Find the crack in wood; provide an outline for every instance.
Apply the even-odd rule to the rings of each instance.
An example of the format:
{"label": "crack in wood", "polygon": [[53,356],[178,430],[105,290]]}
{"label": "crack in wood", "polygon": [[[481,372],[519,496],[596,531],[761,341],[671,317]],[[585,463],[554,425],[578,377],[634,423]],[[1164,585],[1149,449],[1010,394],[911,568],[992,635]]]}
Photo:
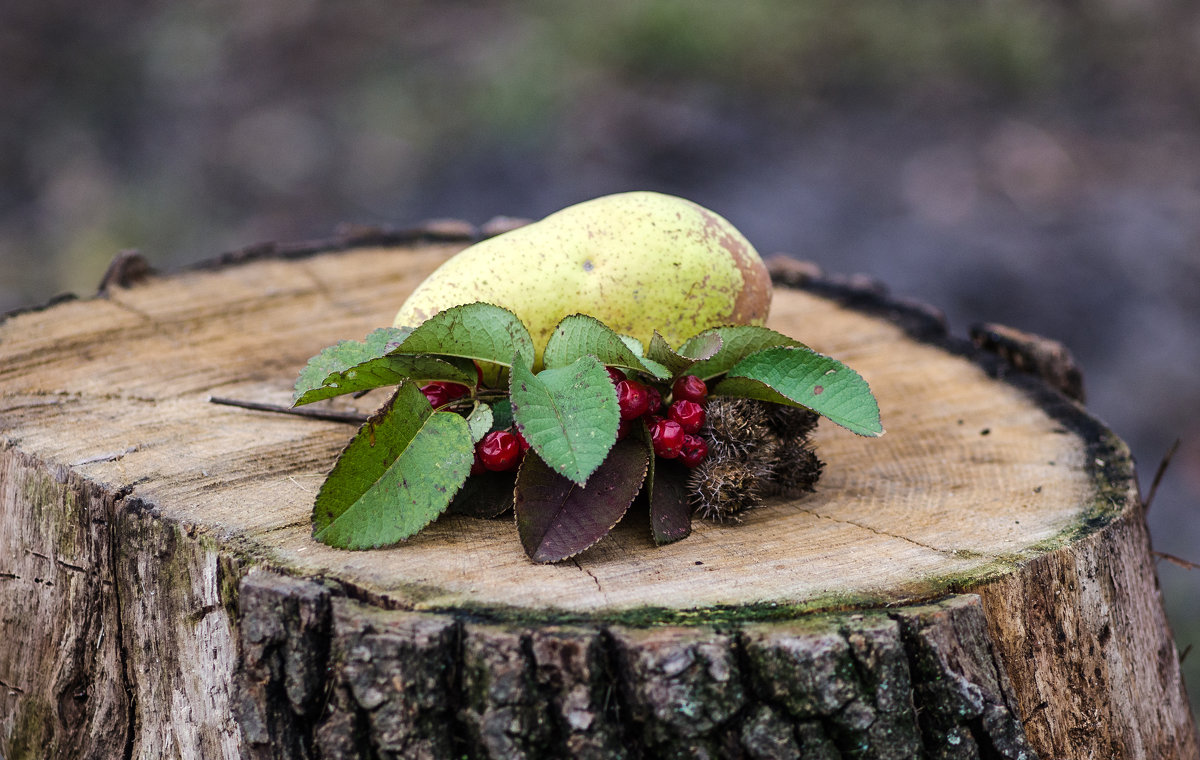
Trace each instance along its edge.
{"label": "crack in wood", "polygon": [[183,341],[169,330],[151,314],[127,303],[109,292],[107,299],[110,303],[140,319],[151,328],[153,332],[161,336],[175,345],[183,345]]}
{"label": "crack in wood", "polygon": [[604,599],[606,604],[608,603],[608,596],[599,579],[590,570],[583,566],[577,558],[574,557],[570,559],[574,565],[583,572],[587,574],[594,582],[599,592]]}
{"label": "crack in wood", "polygon": [[[125,741],[121,760],[132,760],[136,744],[138,719],[138,698],[130,668],[131,659],[125,624],[125,616],[128,610],[121,591],[120,572],[118,561],[118,530],[109,529],[108,534],[107,560],[109,565],[108,574],[113,581],[111,588],[114,611],[117,664],[126,701]],[[116,520],[123,503],[127,502],[133,487],[121,488],[112,503],[110,520]]]}
{"label": "crack in wood", "polygon": [[119,460],[128,454],[136,452],[140,449],[140,445],[134,445],[123,450],[94,456],[75,461],[70,465],[73,467],[78,467],[86,465],[99,463]]}
{"label": "crack in wood", "polygon": [[210,614],[224,609],[222,605],[218,604],[207,604],[189,613],[188,618],[191,622],[196,623],[202,620]]}
{"label": "crack in wood", "polygon": [[294,530],[296,528],[311,525],[311,519],[305,519],[297,520],[281,525],[274,526],[257,533],[256,535],[261,537],[268,536],[278,533]]}
{"label": "crack in wood", "polygon": [[58,399],[50,403],[58,404],[60,399],[112,401],[157,404],[163,399],[124,394],[104,393],[97,393],[86,391],[75,391],[62,389],[50,390],[34,388],[17,391],[8,391],[0,392],[0,399],[16,399],[52,397]]}
{"label": "crack in wood", "polygon": [[842,518],[838,518],[823,514],[811,508],[798,507],[799,510],[818,518],[828,520],[836,523],[850,525],[870,532],[877,535],[907,542],[924,549],[948,556],[963,557],[963,550],[945,549],[930,545],[905,536],[880,530],[859,522]]}

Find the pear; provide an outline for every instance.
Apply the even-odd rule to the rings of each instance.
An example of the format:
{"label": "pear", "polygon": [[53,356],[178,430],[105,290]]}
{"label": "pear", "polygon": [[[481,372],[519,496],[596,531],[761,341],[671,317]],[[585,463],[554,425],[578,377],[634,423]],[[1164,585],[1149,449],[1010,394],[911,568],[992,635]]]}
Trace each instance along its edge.
{"label": "pear", "polygon": [[602,197],[573,205],[535,222],[468,247],[441,265],[405,301],[396,317],[395,326],[415,326],[444,309],[479,300],[512,310],[530,330],[537,353],[534,367],[541,367],[541,354],[556,324],[566,315],[588,313],[621,334],[632,336],[647,345],[656,329],[675,349],[686,339],[712,326],[765,323],[772,293],[768,271],[754,248],[726,219],[686,199],[652,192],[630,192]]}

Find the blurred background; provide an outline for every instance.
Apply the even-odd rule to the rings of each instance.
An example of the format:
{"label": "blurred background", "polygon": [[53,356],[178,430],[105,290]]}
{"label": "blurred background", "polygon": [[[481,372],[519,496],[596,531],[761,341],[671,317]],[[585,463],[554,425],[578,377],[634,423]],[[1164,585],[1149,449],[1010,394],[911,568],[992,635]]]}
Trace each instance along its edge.
{"label": "blurred background", "polygon": [[[787,252],[836,273],[864,273],[885,281],[896,293],[945,308],[955,334],[980,321],[997,321],[1064,341],[1084,366],[1090,409],[1130,443],[1139,461],[1143,492],[1173,440],[1183,441],[1148,515],[1155,549],[1200,563],[1200,5],[1191,0],[744,0],[732,4],[661,0],[338,3],[295,0],[76,3],[49,0],[0,4],[0,311],[39,303],[62,291],[91,294],[113,254],[137,248],[158,268],[169,269],[258,242],[328,236],[342,222],[406,226],[434,216],[482,222],[497,214],[536,217],[589,197],[632,188],[684,195],[729,217],[764,253]],[[1159,574],[1181,653],[1200,641],[1200,572],[1160,560]],[[1183,660],[1194,703],[1200,706],[1200,651]]]}

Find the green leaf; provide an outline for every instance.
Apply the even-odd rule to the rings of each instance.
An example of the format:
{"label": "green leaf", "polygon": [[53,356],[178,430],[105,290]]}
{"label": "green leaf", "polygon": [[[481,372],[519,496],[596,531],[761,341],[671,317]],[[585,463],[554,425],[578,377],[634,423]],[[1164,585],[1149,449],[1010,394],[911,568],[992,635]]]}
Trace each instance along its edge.
{"label": "green leaf", "polygon": [[492,405],[493,422],[491,430],[505,430],[511,427],[514,422],[511,403],[508,398],[504,398],[495,401]]}
{"label": "green leaf", "polygon": [[297,383],[293,407],[345,394],[368,390],[389,385],[397,385],[407,379],[418,382],[447,381],[474,387],[476,375],[469,361],[451,358],[446,360],[424,355],[398,355],[381,357],[362,362],[344,371],[330,373],[315,387],[302,388],[304,377]]}
{"label": "green leaf", "polygon": [[486,434],[492,430],[494,420],[492,410],[487,404],[479,403],[471,412],[467,418],[467,423],[471,438],[473,444],[479,442]]}
{"label": "green leaf", "polygon": [[680,540],[690,535],[692,510],[688,502],[688,482],[690,470],[680,462],[651,456],[651,463],[646,483],[648,489],[652,535],[656,545],[662,545]]}
{"label": "green leaf", "polygon": [[639,339],[626,335],[619,335],[621,340],[637,357],[641,358],[645,355],[643,345]]}
{"label": "green leaf", "polygon": [[581,314],[568,315],[558,323],[550,337],[543,355],[544,368],[555,368],[567,366],[583,356],[592,355],[603,364],[648,373],[660,379],[667,379],[664,368],[656,362],[645,362],[640,357],[640,352],[635,352],[621,336],[593,317]]}
{"label": "green leaf", "polygon": [[664,380],[669,379],[672,375],[671,371],[664,365],[646,357],[640,357],[639,360],[646,369],[647,373],[656,378]]}
{"label": "green leaf", "polygon": [[775,347],[752,354],[731,368],[724,379],[711,390],[712,395],[738,396],[808,408],[855,433],[866,436],[878,436],[883,434],[878,404],[867,383],[857,372],[838,361],[805,348]]}
{"label": "green leaf", "polygon": [[444,512],[453,496],[467,478],[474,456],[466,419],[451,412],[434,412],[415,384],[403,383],[384,412],[366,423],[343,452],[316,497],[313,512],[314,538],[336,548],[353,549],[375,548],[394,544],[417,533]]}
{"label": "green leaf", "polygon": [[536,375],[520,361],[511,368],[510,395],[515,422],[534,451],[553,469],[576,483],[583,484],[603,461],[616,441],[619,413],[615,388],[604,368],[594,356],[584,356],[565,367],[544,370]]}
{"label": "green leaf", "polygon": [[621,341],[637,356],[643,367],[647,369],[649,374],[657,378],[665,379],[669,379],[671,376],[670,370],[661,364],[650,359],[645,356],[643,345],[639,340],[631,336],[623,335],[619,335]]}
{"label": "green leaf", "polygon": [[541,563],[557,562],[580,553],[602,539],[623,516],[636,496],[645,478],[649,458],[648,449],[641,440],[627,439],[615,445],[586,488],[557,474],[537,457],[526,457],[517,476],[515,509],[519,536],[525,551],[533,561]]}
{"label": "green leaf", "polygon": [[706,345],[710,335],[718,335],[722,341],[719,351],[709,359],[698,362],[689,368],[689,373],[707,381],[728,371],[741,360],[754,353],[769,348],[782,346],[807,348],[804,344],[778,332],[764,327],[748,325],[720,327],[705,331],[686,341],[679,351],[685,355],[696,356],[701,346]]}
{"label": "green leaf", "polygon": [[401,343],[407,336],[410,331],[404,328],[380,328],[373,331],[362,341],[345,340],[324,349],[309,359],[306,365],[299,374],[295,387],[294,399],[299,399],[305,393],[322,387],[331,375],[344,372],[352,367],[385,355]]}
{"label": "green leaf", "polygon": [[696,363],[712,357],[718,352],[722,344],[721,336],[712,332],[703,333],[688,341],[688,351],[675,352],[656,330],[653,334],[647,353],[650,358],[664,365],[670,372],[670,377],[676,377],[685,373]]}
{"label": "green leaf", "polygon": [[490,304],[477,302],[451,308],[438,313],[414,329],[391,354],[430,354],[442,356],[453,356],[510,366],[517,355],[527,362],[533,362],[534,346],[528,330],[516,315],[506,309]]}

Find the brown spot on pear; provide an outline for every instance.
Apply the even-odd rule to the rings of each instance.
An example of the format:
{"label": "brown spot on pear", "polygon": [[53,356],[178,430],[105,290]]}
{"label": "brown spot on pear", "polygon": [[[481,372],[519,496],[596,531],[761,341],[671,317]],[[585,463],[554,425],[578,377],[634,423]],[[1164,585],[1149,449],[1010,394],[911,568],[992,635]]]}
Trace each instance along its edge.
{"label": "brown spot on pear", "polygon": [[652,192],[629,192],[586,201],[559,211],[543,219],[466,248],[439,267],[406,299],[395,319],[396,326],[414,326],[446,308],[480,300],[510,309],[528,326],[537,349],[536,367],[555,325],[565,316],[581,312],[595,317],[613,329],[648,344],[656,328],[673,347],[706,328],[731,324],[764,324],[772,293],[768,271],[751,243],[724,218],[686,199]]}

